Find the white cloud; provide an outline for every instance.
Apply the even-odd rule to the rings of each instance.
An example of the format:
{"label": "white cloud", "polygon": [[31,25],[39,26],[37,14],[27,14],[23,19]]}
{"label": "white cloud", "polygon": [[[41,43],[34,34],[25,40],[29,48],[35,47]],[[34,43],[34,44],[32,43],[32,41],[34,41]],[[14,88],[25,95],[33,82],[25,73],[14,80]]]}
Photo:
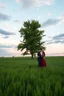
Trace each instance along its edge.
{"label": "white cloud", "polygon": [[0,8],[6,8],[7,6],[5,4],[1,3],[0,4]]}
{"label": "white cloud", "polygon": [[11,54],[7,52],[7,50],[3,48],[0,48],[0,57],[3,56],[10,56]]}
{"label": "white cloud", "polygon": [[21,52],[19,50],[18,52],[16,48],[0,48],[0,57],[3,56],[7,57],[12,56],[21,56]]}
{"label": "white cloud", "polygon": [[52,5],[54,4],[54,0],[16,0],[17,4],[18,3],[22,2],[20,3],[24,6],[22,7],[27,7],[34,6],[39,7],[43,5],[49,5],[47,6]]}
{"label": "white cloud", "polygon": [[8,23],[4,23],[4,26],[8,28]]}
{"label": "white cloud", "polygon": [[64,19],[64,14],[62,14],[62,15],[57,18],[59,19]]}
{"label": "white cloud", "polygon": [[20,3],[22,1],[20,0],[16,0],[17,3]]}
{"label": "white cloud", "polygon": [[58,17],[58,19],[60,19],[59,25],[60,24],[64,23],[64,14]]}
{"label": "white cloud", "polygon": [[53,13],[48,13],[48,16],[51,16],[52,14]]}
{"label": "white cloud", "polygon": [[17,48],[9,48],[9,51],[8,48],[6,49],[7,51],[8,49],[8,53],[12,54],[12,56],[20,56],[21,55],[21,51],[19,50],[18,52]]}
{"label": "white cloud", "polygon": [[[54,55],[59,55],[57,56],[61,55],[62,56],[63,55],[64,57],[64,44],[50,44],[52,45],[47,45],[46,48],[46,52],[45,50],[46,55],[51,55],[49,56]],[[62,53],[63,53],[63,54],[62,55]]]}
{"label": "white cloud", "polygon": [[17,47],[19,43],[19,41],[17,40],[13,40],[12,38],[10,39],[11,38],[5,39],[0,37],[1,41],[0,39],[0,56],[20,56],[21,54],[20,49],[18,52]]}
{"label": "white cloud", "polygon": [[60,24],[64,23],[64,20],[62,20],[58,23]]}
{"label": "white cloud", "polygon": [[0,44],[13,45],[17,46],[17,45],[21,42],[17,40],[13,40],[12,38],[9,38],[5,39],[0,37]]}

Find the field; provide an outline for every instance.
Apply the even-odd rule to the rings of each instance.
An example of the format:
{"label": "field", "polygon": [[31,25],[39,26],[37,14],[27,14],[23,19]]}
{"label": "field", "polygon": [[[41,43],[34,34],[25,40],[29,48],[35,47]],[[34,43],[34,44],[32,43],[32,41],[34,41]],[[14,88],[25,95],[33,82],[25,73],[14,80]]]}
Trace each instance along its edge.
{"label": "field", "polygon": [[19,57],[6,58],[2,57],[0,59],[0,96],[64,96],[64,57],[47,57],[45,58],[46,60],[47,65],[46,68],[38,68],[38,63],[36,58],[32,59],[27,57],[23,58]]}

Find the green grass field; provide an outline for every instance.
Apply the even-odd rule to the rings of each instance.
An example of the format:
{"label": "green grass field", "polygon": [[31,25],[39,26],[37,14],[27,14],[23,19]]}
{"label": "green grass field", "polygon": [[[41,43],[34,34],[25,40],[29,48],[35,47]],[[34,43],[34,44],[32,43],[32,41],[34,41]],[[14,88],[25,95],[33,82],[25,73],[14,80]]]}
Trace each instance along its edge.
{"label": "green grass field", "polygon": [[47,66],[44,68],[38,68],[38,63],[36,57],[35,59],[27,58],[29,57],[25,58],[17,57],[16,58],[12,57],[13,58],[0,58],[0,96],[64,96],[64,57],[48,57],[44,58],[46,59]]}

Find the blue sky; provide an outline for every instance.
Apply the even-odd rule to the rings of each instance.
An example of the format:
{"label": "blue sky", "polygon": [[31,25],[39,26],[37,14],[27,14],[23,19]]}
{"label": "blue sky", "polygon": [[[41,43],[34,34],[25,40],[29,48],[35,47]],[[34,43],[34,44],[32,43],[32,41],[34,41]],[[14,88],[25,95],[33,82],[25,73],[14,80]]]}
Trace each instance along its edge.
{"label": "blue sky", "polygon": [[41,25],[41,30],[42,28],[45,32],[43,33],[46,35],[43,40],[45,41],[46,51],[45,50],[47,56],[48,55],[56,55],[54,56],[58,55],[61,56],[59,55],[64,55],[64,0],[10,0],[12,1],[8,0],[0,0],[0,56],[17,56],[21,55],[21,52],[16,50],[18,49],[16,48],[22,38],[20,38],[20,36],[19,32],[18,32],[23,25],[24,21],[28,20],[32,20],[33,19],[38,20]]}

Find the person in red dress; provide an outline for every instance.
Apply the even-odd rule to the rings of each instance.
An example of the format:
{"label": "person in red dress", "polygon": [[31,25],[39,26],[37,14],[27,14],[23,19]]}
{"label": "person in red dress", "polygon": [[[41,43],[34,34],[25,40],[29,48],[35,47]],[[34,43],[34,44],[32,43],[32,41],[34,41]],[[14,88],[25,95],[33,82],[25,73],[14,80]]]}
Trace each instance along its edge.
{"label": "person in red dress", "polygon": [[41,67],[46,67],[46,62],[44,56],[45,58],[45,53],[46,52],[42,51],[42,55],[43,57],[41,61]]}

